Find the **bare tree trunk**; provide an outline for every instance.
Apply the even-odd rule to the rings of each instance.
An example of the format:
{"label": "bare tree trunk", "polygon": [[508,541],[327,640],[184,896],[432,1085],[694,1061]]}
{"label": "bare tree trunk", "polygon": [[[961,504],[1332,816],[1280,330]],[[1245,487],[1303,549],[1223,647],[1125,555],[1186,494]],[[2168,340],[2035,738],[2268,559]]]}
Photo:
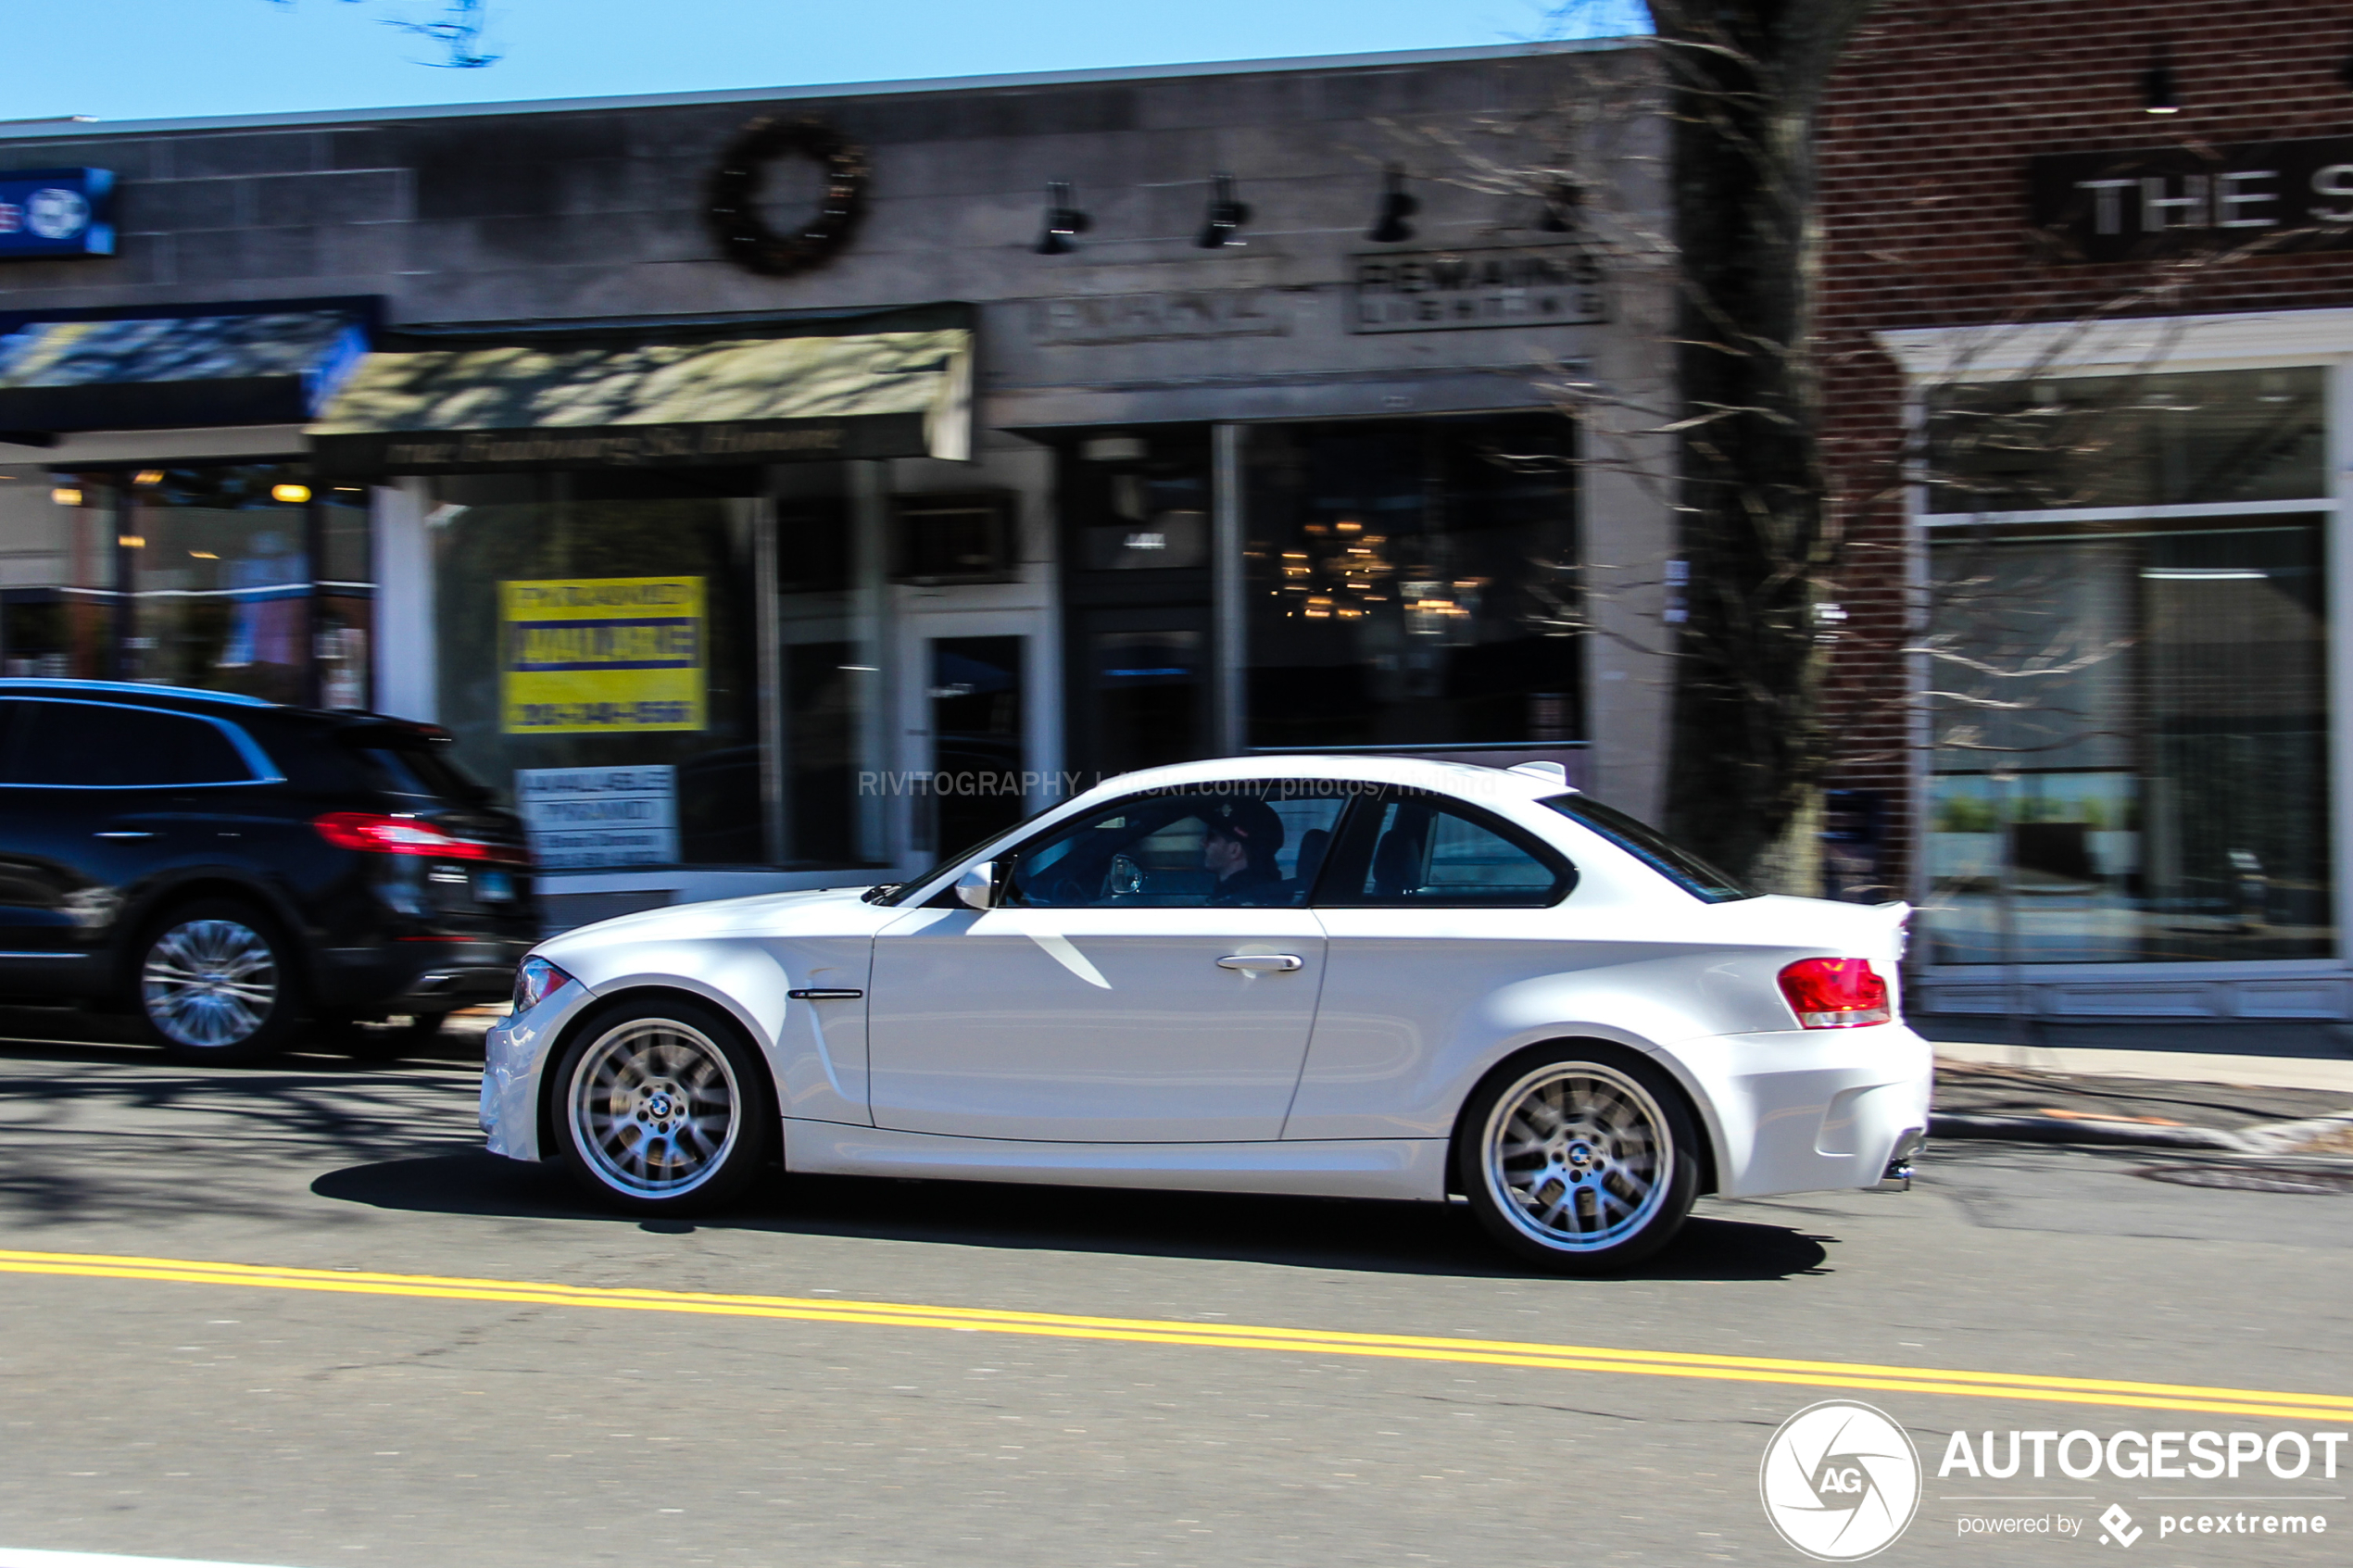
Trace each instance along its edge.
{"label": "bare tree trunk", "polygon": [[1817,111],[1827,78],[1872,0],[1651,0],[1671,89],[1675,211],[1681,271],[1677,354],[1684,415],[1680,423],[1681,537],[1689,578],[1674,707],[1667,797],[1669,828],[1690,847],[1771,891],[1820,892],[1820,782],[1831,750],[1821,710],[1829,660],[1820,606],[1836,555],[1819,446],[1820,399],[1811,320],[1819,266],[1814,147]]}

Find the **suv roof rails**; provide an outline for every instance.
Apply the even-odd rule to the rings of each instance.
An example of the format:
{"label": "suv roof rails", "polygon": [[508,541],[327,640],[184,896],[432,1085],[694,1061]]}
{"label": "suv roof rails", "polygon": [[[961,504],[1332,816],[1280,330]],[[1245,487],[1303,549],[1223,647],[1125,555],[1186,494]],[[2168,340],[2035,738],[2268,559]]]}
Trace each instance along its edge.
{"label": "suv roof rails", "polygon": [[128,696],[159,696],[207,701],[248,708],[278,708],[283,705],[248,695],[139,683],[37,677],[0,677],[0,689],[41,691],[64,690]]}

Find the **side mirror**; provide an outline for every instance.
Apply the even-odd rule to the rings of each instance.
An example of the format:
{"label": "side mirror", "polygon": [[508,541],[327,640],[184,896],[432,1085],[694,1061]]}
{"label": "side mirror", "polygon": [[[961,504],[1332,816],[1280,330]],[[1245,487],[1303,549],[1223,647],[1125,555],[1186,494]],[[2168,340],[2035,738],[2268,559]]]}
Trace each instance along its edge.
{"label": "side mirror", "polygon": [[970,908],[985,910],[992,908],[995,886],[995,862],[982,862],[970,868],[961,875],[953,885],[955,894],[962,902]]}

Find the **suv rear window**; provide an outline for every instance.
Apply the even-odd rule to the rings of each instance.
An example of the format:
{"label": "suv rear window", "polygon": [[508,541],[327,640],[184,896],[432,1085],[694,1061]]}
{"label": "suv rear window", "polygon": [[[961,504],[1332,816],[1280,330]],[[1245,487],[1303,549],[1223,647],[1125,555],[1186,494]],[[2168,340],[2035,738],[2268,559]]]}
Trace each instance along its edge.
{"label": "suv rear window", "polygon": [[445,804],[479,805],[490,797],[491,790],[466,772],[443,745],[428,742],[411,745],[376,743],[352,747],[373,786],[390,793]]}
{"label": "suv rear window", "polygon": [[1680,847],[1653,827],[1628,814],[1579,794],[1548,798],[1541,803],[1590,829],[1652,867],[1692,895],[1712,904],[1757,897],[1756,893],[1693,854]]}

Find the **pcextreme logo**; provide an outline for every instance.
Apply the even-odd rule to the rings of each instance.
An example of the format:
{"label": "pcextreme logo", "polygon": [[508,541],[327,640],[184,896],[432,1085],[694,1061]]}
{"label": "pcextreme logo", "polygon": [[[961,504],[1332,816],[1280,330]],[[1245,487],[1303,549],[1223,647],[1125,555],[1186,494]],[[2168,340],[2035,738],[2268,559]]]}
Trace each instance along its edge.
{"label": "pcextreme logo", "polygon": [[1834,1399],[1806,1407],[1786,1421],[1768,1442],[1760,1469],[1760,1495],[1768,1521],[1787,1543],[1808,1557],[1826,1562],[1851,1562],[1871,1557],[1895,1541],[1911,1523],[1921,1499],[1921,1465],[1909,1437],[1899,1424],[1874,1407]]}

